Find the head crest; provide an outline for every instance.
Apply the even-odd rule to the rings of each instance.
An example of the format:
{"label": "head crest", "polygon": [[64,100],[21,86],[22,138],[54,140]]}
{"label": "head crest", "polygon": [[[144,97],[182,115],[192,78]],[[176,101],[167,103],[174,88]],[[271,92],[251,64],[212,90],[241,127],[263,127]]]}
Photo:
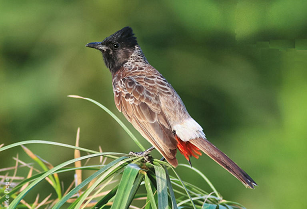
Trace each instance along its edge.
{"label": "head crest", "polygon": [[124,43],[124,45],[129,46],[133,46],[137,45],[137,41],[135,36],[134,36],[132,28],[127,26],[116,32],[110,36],[108,37],[103,41],[104,43],[109,42],[113,42]]}

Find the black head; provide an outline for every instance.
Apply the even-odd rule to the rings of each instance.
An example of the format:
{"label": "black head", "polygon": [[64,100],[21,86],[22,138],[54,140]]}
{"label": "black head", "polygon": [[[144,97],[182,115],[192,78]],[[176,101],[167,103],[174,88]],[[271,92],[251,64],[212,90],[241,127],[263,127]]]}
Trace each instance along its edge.
{"label": "black head", "polygon": [[109,68],[111,72],[115,72],[126,63],[133,52],[137,43],[136,37],[135,37],[133,33],[132,28],[128,27],[124,27],[124,28],[118,31],[112,35],[106,38],[101,42],[95,42],[89,43],[85,46],[97,49],[102,52],[105,64]]}

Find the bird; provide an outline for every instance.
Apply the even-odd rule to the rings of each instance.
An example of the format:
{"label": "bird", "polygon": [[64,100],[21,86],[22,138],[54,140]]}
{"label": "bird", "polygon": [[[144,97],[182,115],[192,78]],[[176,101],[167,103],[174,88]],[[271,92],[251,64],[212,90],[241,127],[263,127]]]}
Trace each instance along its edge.
{"label": "bird", "polygon": [[[176,167],[178,164],[176,157],[177,149],[190,163],[190,157],[194,157],[198,159],[202,151],[228,171],[248,188],[253,188],[258,185],[252,178],[225,154],[210,142],[208,141],[202,128],[190,115],[180,97],[172,86],[154,67],[150,65],[140,47],[131,27],[127,26],[104,39],[102,42],[93,42],[86,44],[86,47],[97,49],[102,53],[103,59],[106,66],[112,74],[112,82],[115,104],[117,108],[142,136],[150,142],[172,166]],[[148,150],[150,151],[154,148]]]}

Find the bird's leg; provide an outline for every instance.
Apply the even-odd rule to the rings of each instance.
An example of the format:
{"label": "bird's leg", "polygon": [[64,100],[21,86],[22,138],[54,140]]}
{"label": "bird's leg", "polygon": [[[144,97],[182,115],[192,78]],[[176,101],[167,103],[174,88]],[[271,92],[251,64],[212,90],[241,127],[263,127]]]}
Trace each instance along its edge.
{"label": "bird's leg", "polygon": [[155,147],[151,146],[153,147],[151,147],[148,149],[142,152],[131,152],[133,151],[129,152],[129,155],[137,156],[142,157],[140,156],[148,155],[151,151],[155,149]]}
{"label": "bird's leg", "polygon": [[137,157],[142,157],[144,158],[146,162],[151,162],[150,159],[149,153],[156,148],[154,147],[150,147],[150,148],[142,152],[129,152],[129,156],[130,155]]}

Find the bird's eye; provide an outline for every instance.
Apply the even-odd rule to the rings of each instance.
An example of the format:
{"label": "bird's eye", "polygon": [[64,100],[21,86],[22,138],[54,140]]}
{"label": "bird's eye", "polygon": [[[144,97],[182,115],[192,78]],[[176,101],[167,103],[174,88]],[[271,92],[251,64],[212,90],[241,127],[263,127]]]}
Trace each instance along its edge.
{"label": "bird's eye", "polygon": [[114,43],[113,46],[115,48],[119,48],[119,44],[118,43]]}

